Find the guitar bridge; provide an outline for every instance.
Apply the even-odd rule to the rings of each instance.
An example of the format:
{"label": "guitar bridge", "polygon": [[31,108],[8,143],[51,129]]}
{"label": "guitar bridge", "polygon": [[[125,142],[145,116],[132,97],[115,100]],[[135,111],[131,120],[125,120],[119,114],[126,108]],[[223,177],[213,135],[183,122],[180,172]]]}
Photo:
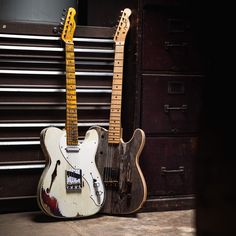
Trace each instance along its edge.
{"label": "guitar bridge", "polygon": [[66,169],[66,191],[69,192],[79,191],[80,192],[82,188],[82,171],[81,169],[75,170],[74,169],[71,171],[67,171]]}

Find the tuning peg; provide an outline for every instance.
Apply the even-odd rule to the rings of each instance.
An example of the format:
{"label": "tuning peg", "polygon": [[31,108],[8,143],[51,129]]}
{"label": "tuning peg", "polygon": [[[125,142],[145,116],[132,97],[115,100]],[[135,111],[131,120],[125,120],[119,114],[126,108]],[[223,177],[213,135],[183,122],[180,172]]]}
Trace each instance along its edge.
{"label": "tuning peg", "polygon": [[55,26],[53,29],[53,33],[57,34],[58,32],[58,28]]}
{"label": "tuning peg", "polygon": [[65,19],[66,18],[61,17],[61,21],[63,21],[64,23]]}
{"label": "tuning peg", "polygon": [[62,16],[66,16],[66,9],[63,9],[62,14]]}
{"label": "tuning peg", "polygon": [[61,34],[63,31],[63,27],[58,27],[58,34]]}

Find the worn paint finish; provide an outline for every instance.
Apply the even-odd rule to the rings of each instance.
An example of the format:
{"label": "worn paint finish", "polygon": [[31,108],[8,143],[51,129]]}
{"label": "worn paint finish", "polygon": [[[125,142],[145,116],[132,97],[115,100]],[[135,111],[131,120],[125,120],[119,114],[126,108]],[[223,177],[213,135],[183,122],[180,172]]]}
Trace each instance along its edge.
{"label": "worn paint finish", "polygon": [[[95,155],[97,150],[98,140],[98,133],[94,130],[89,130],[86,134],[86,136],[82,144],[79,145],[80,151],[77,153],[67,153],[68,158],[65,157],[66,153],[64,150],[61,150],[61,145],[66,143],[66,131],[53,127],[44,129],[41,133],[41,142],[42,148],[47,159],[47,164],[41,177],[38,186],[38,201],[40,208],[47,214],[56,217],[70,218],[71,217],[82,217],[92,215],[98,212],[102,206],[105,196],[103,183],[95,163]],[[81,191],[76,191],[68,192],[66,189],[66,170],[71,170],[73,167],[82,169],[82,186]],[[58,211],[60,214],[55,211],[51,203],[56,199]],[[94,187],[94,178],[98,184],[99,182],[99,189]],[[47,199],[52,199],[49,201],[45,201],[44,191],[48,194]],[[96,193],[98,189],[100,193],[99,202]]]}
{"label": "worn paint finish", "polygon": [[126,143],[121,139],[119,144],[108,144],[108,131],[101,127],[96,126],[91,128],[96,130],[99,135],[99,145],[96,156],[96,162],[103,179],[106,190],[106,199],[101,212],[112,214],[129,214],[135,212],[142,207],[147,197],[147,188],[145,180],[139,165],[139,158],[145,142],[145,133],[140,129],[136,129],[130,141]]}

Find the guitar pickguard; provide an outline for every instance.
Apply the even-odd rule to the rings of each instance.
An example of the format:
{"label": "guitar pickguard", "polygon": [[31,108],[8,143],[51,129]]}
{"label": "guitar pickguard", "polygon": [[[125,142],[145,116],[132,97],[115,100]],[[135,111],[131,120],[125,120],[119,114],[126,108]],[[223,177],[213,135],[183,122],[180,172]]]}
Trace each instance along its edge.
{"label": "guitar pickguard", "polygon": [[65,178],[66,184],[66,188],[67,192],[82,191],[83,185],[83,177],[87,181],[90,188],[90,193],[91,191],[90,197],[96,205],[100,205],[103,200],[101,197],[104,193],[102,181],[98,171],[95,164],[95,160],[88,157],[94,157],[98,146],[98,135],[95,130],[91,130],[86,133],[85,138],[83,142],[79,142],[77,146],[68,146],[66,142],[66,133],[61,137],[59,146],[64,158],[69,165],[69,166],[66,170]]}
{"label": "guitar pickguard", "polygon": [[104,203],[105,191],[103,183],[95,162],[95,155],[97,150],[98,140],[98,133],[94,130],[89,130],[83,142],[78,145],[79,148],[68,149],[66,142],[66,132],[54,127],[50,127],[42,131],[41,142],[44,153],[47,156],[48,162],[40,179],[38,186],[38,203],[42,210],[47,214],[55,217],[62,218],[81,217],[93,215],[99,211]]}

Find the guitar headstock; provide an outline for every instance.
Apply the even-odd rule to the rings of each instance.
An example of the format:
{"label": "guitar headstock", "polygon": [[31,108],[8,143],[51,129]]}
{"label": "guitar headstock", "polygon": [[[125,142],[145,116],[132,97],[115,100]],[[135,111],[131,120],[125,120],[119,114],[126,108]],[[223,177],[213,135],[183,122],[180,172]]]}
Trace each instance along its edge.
{"label": "guitar headstock", "polygon": [[73,42],[73,38],[76,27],[76,23],[74,18],[76,14],[76,10],[74,8],[70,7],[68,10],[64,25],[63,30],[61,35],[61,39],[66,43],[70,43]]}
{"label": "guitar headstock", "polygon": [[131,10],[128,8],[126,8],[122,11],[121,12],[122,14],[118,25],[117,28],[116,32],[113,39],[116,43],[119,42],[125,42],[125,39],[127,34],[130,27],[130,24],[129,17],[131,14]]}

